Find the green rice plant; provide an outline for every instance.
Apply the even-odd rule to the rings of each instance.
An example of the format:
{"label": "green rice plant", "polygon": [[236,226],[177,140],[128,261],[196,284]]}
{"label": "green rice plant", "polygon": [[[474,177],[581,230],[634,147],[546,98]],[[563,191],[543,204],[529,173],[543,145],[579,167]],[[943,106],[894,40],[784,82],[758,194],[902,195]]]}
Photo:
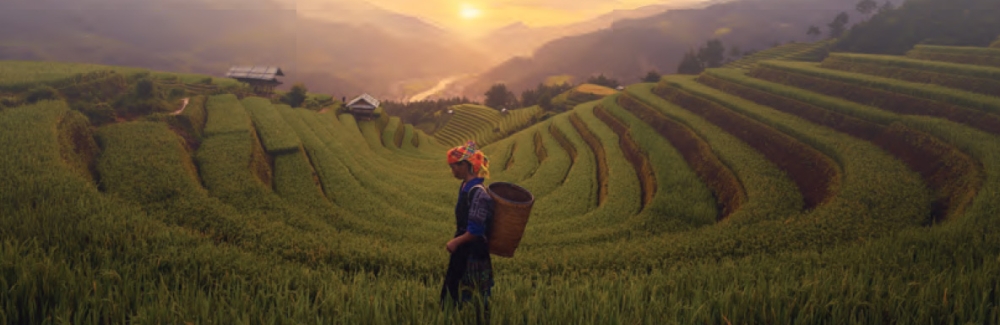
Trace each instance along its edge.
{"label": "green rice plant", "polygon": [[[859,63],[917,70],[927,72],[946,74],[983,79],[987,79],[996,81],[1000,81],[1000,68],[987,67],[956,63],[920,60],[900,56],[848,53],[832,53],[826,61],[841,62]],[[824,61],[823,67],[826,66]]]}
{"label": "green rice plant", "polygon": [[484,106],[468,105],[458,105],[450,108],[454,113],[444,126],[435,131],[435,137],[444,143],[450,145],[457,145],[469,140],[473,140],[482,145],[486,145],[526,127],[533,123],[533,117],[541,112],[541,108],[537,106],[526,108],[508,110],[505,116],[496,110]]}
{"label": "green rice plant", "polygon": [[[530,177],[533,172],[538,168],[540,162],[535,150],[533,132],[520,132],[511,138],[516,142],[512,145],[509,158],[505,160],[497,160],[500,164],[493,169],[500,169],[505,171],[501,174],[494,176],[495,181],[512,182],[516,183],[524,180]],[[538,130],[534,127],[529,130]]]}
{"label": "green rice plant", "polygon": [[939,86],[914,83],[885,78],[862,75],[819,68],[816,64],[808,63],[776,62],[762,62],[762,67],[798,73],[816,77],[895,93],[920,98],[954,104],[993,113],[1000,113],[1000,98],[960,91]]}
{"label": "green rice plant", "polygon": [[840,173],[836,163],[820,151],[777,129],[764,123],[741,115],[739,111],[712,100],[713,97],[702,97],[688,92],[679,85],[691,85],[685,80],[672,79],[662,83],[656,88],[657,94],[674,103],[704,117],[711,122],[726,129],[745,130],[735,134],[750,145],[763,153],[766,157],[786,171],[796,183],[805,201],[805,209],[810,210],[826,202],[835,192],[839,183]]}
{"label": "green rice plant", "polygon": [[[603,157],[597,157],[599,173],[601,168],[600,162],[603,158],[607,177],[603,187],[598,184],[598,207],[586,214],[538,225],[532,229],[540,238],[523,243],[535,249],[552,249],[585,243],[592,244],[612,241],[628,237],[631,233],[642,231],[638,227],[640,223],[636,216],[641,210],[641,192],[635,171],[618,146],[619,139],[612,130],[593,114],[597,101],[575,107],[574,114],[578,115],[576,124],[584,131],[583,138],[592,137],[588,142],[599,145],[604,153]],[[600,196],[601,191],[606,196],[602,203]]]}
{"label": "green rice plant", "polygon": [[390,117],[389,122],[384,130],[382,135],[383,147],[393,149],[400,148],[403,140],[405,129],[399,117]]}
{"label": "green rice plant", "polygon": [[610,115],[604,105],[614,105],[606,99],[601,106],[595,107],[594,112],[595,116],[600,119],[616,133],[619,139],[619,144],[626,159],[632,165],[639,184],[641,203],[640,212],[651,201],[656,192],[657,187],[656,180],[649,162],[649,159],[638,146],[633,138],[628,125],[621,121],[616,116]]}
{"label": "green rice plant", "polygon": [[65,82],[72,80],[76,76],[95,72],[112,71],[128,74],[138,73],[144,69],[125,68],[93,64],[69,63],[38,61],[0,61],[0,73],[3,77],[0,81],[0,91],[20,92],[42,84]]}
{"label": "green rice plant", "polygon": [[[547,176],[550,181],[540,178],[534,178],[525,182],[524,186],[531,186],[533,182],[551,182],[559,179],[558,186],[546,195],[539,196],[533,209],[531,224],[527,232],[535,231],[532,227],[550,222],[557,222],[566,218],[587,213],[597,207],[597,190],[595,177],[596,173],[596,165],[595,156],[582,138],[572,125],[567,114],[561,114],[551,119],[552,127],[558,129],[572,146],[576,152],[576,157],[562,176],[559,172],[548,172],[550,167],[542,166],[538,168],[546,171],[539,175]],[[544,165],[557,165],[559,160],[551,159]],[[531,188],[537,190],[541,185]],[[532,234],[526,232],[526,236]]]}
{"label": "green rice plant", "polygon": [[693,132],[706,143],[724,166],[732,170],[746,195],[746,202],[733,211],[723,222],[727,224],[748,224],[793,215],[802,209],[803,199],[795,184],[789,176],[763,155],[741,140],[699,116],[669,102],[653,93],[654,84],[638,84],[625,89],[628,95],[655,109],[668,118],[676,121]]}
{"label": "green rice plant", "polygon": [[[197,169],[183,144],[183,140],[173,133],[164,123],[146,122],[133,122],[107,126],[100,129],[97,135],[98,140],[104,152],[98,166],[100,171],[103,190],[118,195],[129,201],[148,204],[175,199],[189,195],[206,193],[201,184]],[[147,163],[140,163],[140,158],[148,159]]]}
{"label": "green rice plant", "polygon": [[792,43],[784,44],[760,51],[754,53],[723,65],[726,68],[731,68],[748,69],[753,67],[759,62],[765,60],[781,60],[805,58],[812,58],[811,54],[827,47],[828,43],[824,41],[815,43]]}
{"label": "green rice plant", "polygon": [[[109,126],[101,129],[99,135],[102,144],[106,149],[99,165],[103,183],[107,192],[131,202],[137,202],[149,211],[150,216],[169,224],[177,225],[192,230],[216,241],[224,242],[259,253],[275,254],[290,261],[312,264],[337,262],[337,257],[329,255],[329,244],[322,238],[328,238],[334,230],[328,225],[304,214],[302,208],[294,208],[266,192],[243,189],[243,197],[235,197],[234,193],[225,193],[213,184],[214,161],[203,169],[211,192],[201,188],[189,157],[177,137],[163,123],[136,122]],[[269,238],[268,245],[262,245],[253,238]],[[317,209],[315,217],[324,215]],[[218,197],[208,197],[209,193]],[[294,251],[291,247],[301,248]]]}
{"label": "green rice plant", "polygon": [[995,57],[1000,56],[1000,50],[986,47],[964,46],[951,46],[927,45],[919,44],[914,47],[912,51],[917,52],[946,53],[967,55],[986,56]]}
{"label": "green rice plant", "polygon": [[529,178],[517,184],[529,190],[534,196],[536,201],[544,197],[561,186],[574,160],[569,156],[565,150],[550,133],[552,126],[551,122],[545,122],[536,127],[530,128],[537,130],[535,134],[536,148],[536,157],[540,153],[544,153],[544,159],[540,158],[540,162],[538,167],[530,178]]}
{"label": "green rice plant", "polygon": [[[325,147],[342,167],[336,167],[339,177],[330,181],[323,180],[323,184],[337,184],[327,194],[333,194],[335,204],[359,216],[381,216],[376,220],[359,220],[361,225],[374,223],[383,228],[385,222],[397,222],[401,228],[393,232],[402,232],[404,228],[413,231],[422,230],[429,234],[434,227],[443,226],[446,220],[439,217],[448,213],[448,206],[441,203],[453,200],[454,192],[443,190],[446,184],[456,184],[450,177],[442,156],[440,161],[431,161],[405,166],[398,161],[387,160],[367,146],[356,127],[352,128],[349,123],[342,128],[334,127],[332,121],[323,121],[322,116],[308,111],[298,110],[302,122],[314,133],[315,143],[306,145],[307,150],[315,146]],[[407,192],[411,188],[438,189],[438,191]],[[400,235],[393,240],[412,240],[416,235],[405,236]],[[431,178],[416,175],[427,175],[430,168],[436,169]],[[407,169],[422,170],[421,174],[407,173]],[[420,199],[411,198],[418,195]]]}
{"label": "green rice plant", "polygon": [[414,144],[416,139],[416,130],[412,124],[402,124],[403,131],[402,138],[399,142],[399,146],[400,148],[410,152],[415,151],[417,146]]}
{"label": "green rice plant", "polygon": [[[732,171],[722,163],[711,149],[709,145],[687,126],[667,117],[655,109],[626,93],[618,98],[618,106],[635,116],[657,132],[671,144],[686,161],[689,168],[693,170],[708,188],[717,202],[717,219],[724,219],[744,205],[747,198],[743,187]],[[652,154],[658,150],[652,149],[646,149]],[[659,168],[662,169],[674,170],[678,168]],[[661,170],[658,175],[667,173]],[[689,202],[698,202],[693,199]],[[693,191],[685,193],[697,193]]]}
{"label": "green rice plant", "polygon": [[204,137],[232,133],[250,133],[252,129],[250,116],[235,95],[228,94],[226,95],[217,95],[209,97],[206,105],[207,117],[204,132]]}
{"label": "green rice plant", "polygon": [[256,97],[247,97],[240,102],[249,114],[264,147],[268,154],[273,155],[298,151],[301,145],[301,142],[296,134],[267,99]]}
{"label": "green rice plant", "polygon": [[952,47],[920,45],[907,52],[906,56],[914,59],[958,63],[963,64],[996,67],[1000,67],[1000,58],[997,54],[1000,50],[992,48],[964,47]]}
{"label": "green rice plant", "polygon": [[357,121],[356,124],[363,137],[363,138],[368,145],[370,150],[378,152],[383,152],[388,151],[387,147],[383,145],[383,132],[375,121]]}
{"label": "green rice plant", "polygon": [[[935,192],[935,199],[932,203],[932,220],[939,221],[949,215],[956,216],[961,215],[979,187],[978,181],[982,176],[976,162],[952,146],[925,133],[911,129],[897,123],[885,125],[870,122],[811,104],[818,95],[790,87],[750,78],[737,70],[710,70],[698,79],[703,83],[743,98],[799,116],[819,125],[823,125],[858,138],[870,141],[898,158],[915,171],[919,172],[925,181]],[[777,93],[797,94],[793,96],[781,97]]]}
{"label": "green rice plant", "polygon": [[[274,191],[284,199],[294,205],[310,207],[316,211],[329,211],[334,208],[327,199],[323,191],[321,181],[309,157],[300,147],[297,151],[278,155],[274,159]],[[286,105],[275,107],[275,112],[284,122],[284,117],[280,116],[279,110],[292,110]],[[292,124],[287,124],[290,130]]]}
{"label": "green rice plant", "polygon": [[595,185],[597,202],[598,206],[602,205],[606,199],[608,191],[608,177],[609,171],[607,160],[607,155],[604,146],[600,143],[599,138],[592,133],[584,121],[575,113],[570,115],[569,119],[576,131],[587,144],[595,157],[596,170],[595,179]]}
{"label": "green rice plant", "polygon": [[[66,161],[62,153],[66,151],[60,143],[60,122],[65,119],[77,119],[64,102],[44,101],[34,104],[0,111],[0,141],[5,144],[8,153],[0,158],[0,202],[0,233],[6,239],[21,242],[34,239],[40,240],[47,245],[54,245],[72,250],[87,238],[110,245],[127,245],[131,241],[115,234],[121,232],[134,231],[148,236],[146,225],[139,221],[143,218],[141,209],[134,205],[123,204],[111,198],[100,198],[97,187],[89,177],[80,173],[75,165],[84,161]],[[83,137],[92,137],[89,128],[80,128]],[[10,304],[0,308],[10,309]],[[17,312],[8,310],[12,316]]]}
{"label": "green rice plant", "polygon": [[[837,193],[830,198],[840,202],[832,206],[816,209],[816,213],[842,213],[836,210],[842,209],[877,193],[883,193],[883,189],[877,189],[873,183],[885,183],[884,178],[890,172],[898,175],[890,178],[897,184],[883,184],[880,186],[892,186],[896,197],[891,200],[883,200],[881,207],[871,207],[873,214],[878,209],[882,209],[884,216],[899,226],[917,223],[925,221],[929,214],[929,198],[923,183],[918,175],[907,168],[900,162],[879,149],[869,142],[858,140],[826,128],[817,126],[795,116],[779,112],[693,82],[689,79],[673,78],[666,78],[666,83],[691,92],[774,128],[816,149],[837,163],[842,170],[830,184],[834,185],[832,193]],[[900,207],[919,206],[915,208],[908,208],[904,214]]]}
{"label": "green rice plant", "polygon": [[309,158],[311,165],[315,169],[324,193],[325,193],[328,199],[335,202],[340,199],[336,195],[338,189],[343,190],[347,188],[335,185],[340,183],[340,179],[345,178],[346,172],[342,172],[342,167],[337,159],[329,149],[321,145],[320,140],[316,136],[303,121],[299,114],[292,107],[285,105],[280,105],[275,108],[290,127],[295,130],[303,144],[303,150]]}
{"label": "green rice plant", "polygon": [[207,98],[204,96],[195,96],[190,99],[187,106],[179,116],[181,119],[186,120],[186,124],[190,126],[194,136],[198,138],[202,138],[208,115],[206,110]]}
{"label": "green rice plant", "polygon": [[[936,72],[896,67],[872,63],[853,62],[832,57],[820,65],[824,68],[883,77],[920,83],[933,84],[981,94],[991,95],[997,93],[997,89],[1000,85],[1000,81],[969,77],[959,76]],[[918,61],[922,62],[932,62],[930,61]]]}
{"label": "green rice plant", "polygon": [[[717,220],[716,200],[711,192],[672,144],[657,133],[647,122],[629,113],[617,104],[623,95],[605,97],[600,110],[595,109],[595,114],[608,114],[602,120],[616,119],[617,123],[613,122],[608,123],[624,138],[635,143],[631,145],[625,143],[621,145],[623,151],[635,151],[625,155],[636,171],[637,176],[642,175],[639,182],[644,195],[649,195],[642,201],[642,209],[638,218],[641,222],[639,228],[654,235],[669,231],[680,231],[711,224]],[[644,159],[646,166],[642,166],[642,162],[637,160]]]}
{"label": "green rice plant", "polygon": [[[793,84],[798,87],[834,96],[841,97],[887,110],[904,114],[932,116],[944,118],[969,125],[986,131],[995,133],[1000,132],[1000,114],[987,110],[977,110],[969,106],[943,100],[934,100],[912,95],[898,93],[888,89],[880,89],[848,81],[840,81],[826,76],[810,74],[801,70],[776,69],[768,67],[762,67],[751,72],[751,76],[769,81],[788,84]],[[982,96],[969,93],[963,93],[972,96]],[[818,71],[824,73],[831,70]]]}
{"label": "green rice plant", "polygon": [[80,176],[91,181],[97,181],[96,159],[100,154],[100,150],[93,137],[89,120],[82,113],[75,111],[71,111],[62,116],[57,127],[59,144],[59,153],[64,162],[72,168]]}

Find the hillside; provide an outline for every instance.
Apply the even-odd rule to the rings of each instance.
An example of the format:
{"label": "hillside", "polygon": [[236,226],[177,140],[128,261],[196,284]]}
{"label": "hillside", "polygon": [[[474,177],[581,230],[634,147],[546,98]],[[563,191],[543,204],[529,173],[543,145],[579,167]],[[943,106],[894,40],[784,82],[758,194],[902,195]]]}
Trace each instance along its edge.
{"label": "hillside", "polygon": [[631,10],[616,10],[585,21],[566,25],[562,25],[539,27],[530,27],[521,22],[516,22],[493,31],[475,40],[491,53],[496,53],[500,57],[528,56],[537,48],[553,40],[565,37],[590,33],[601,29],[610,27],[614,22],[619,20],[643,18],[674,9],[701,7],[704,4],[679,3],[651,5]]}
{"label": "hillside", "polygon": [[652,69],[666,74],[675,72],[685,52],[703,45],[708,39],[719,38],[728,50],[735,46],[742,51],[760,50],[791,41],[804,42],[817,40],[805,34],[809,26],[826,26],[839,12],[849,12],[852,22],[859,21],[860,15],[854,10],[857,0],[744,0],[711,5],[705,8],[680,10],[672,10],[646,18],[620,21],[608,28],[586,34],[557,39],[542,46],[529,57],[513,58],[479,75],[478,79],[468,82],[463,93],[469,97],[480,96],[493,84],[502,82],[516,92],[531,88],[551,76],[569,74],[579,81],[598,74],[603,74],[626,83],[635,82]]}
{"label": "hillside", "polygon": [[[904,56],[834,53],[820,63],[762,60],[745,69],[713,68],[698,76],[666,76],[657,84],[635,84],[602,99],[581,104],[486,146],[494,182],[516,182],[536,196],[529,225],[515,259],[494,258],[498,285],[490,302],[494,320],[501,323],[636,323],[667,319],[682,323],[996,323],[1000,241],[1000,92],[1000,53],[984,47],[917,47]],[[371,121],[289,107],[237,92],[221,80],[206,89],[185,83],[206,78],[126,69],[98,75],[75,75],[104,69],[92,66],[54,65],[47,73],[18,62],[1,62],[0,140],[9,153],[0,157],[0,279],[9,289],[0,294],[0,323],[40,323],[57,318],[76,323],[229,323],[236,319],[257,319],[283,323],[405,323],[417,318],[434,324],[453,322],[458,315],[440,311],[436,301],[447,254],[441,247],[454,229],[455,181],[442,161],[447,146],[388,115]],[[90,94],[89,100],[140,92],[146,79],[168,94],[170,87],[196,87],[181,94],[194,98],[181,119],[150,112],[99,124],[78,109],[76,94]],[[38,97],[42,84],[58,89],[55,96]],[[978,61],[952,62],[954,57],[976,57]]]}
{"label": "hillside", "polygon": [[[312,90],[340,97],[351,97],[366,92],[382,97],[400,96],[397,81],[419,78],[436,78],[484,69],[488,63],[477,59],[482,54],[456,42],[448,35],[428,25],[413,22],[413,18],[372,9],[354,18],[344,20],[344,14],[334,10],[333,19],[321,19],[297,13],[295,3],[273,0],[231,1],[207,0],[155,0],[138,2],[127,0],[72,0],[20,1],[0,1],[0,60],[39,60],[132,66],[158,70],[196,73],[221,76],[234,64],[281,66],[286,73],[285,88],[296,82],[303,82]],[[375,24],[357,17],[380,17],[381,24]]]}
{"label": "hillside", "polygon": [[[864,53],[901,55],[917,44],[930,45],[969,46],[983,47],[989,45],[1000,31],[1000,22],[996,19],[1000,14],[1000,2],[989,0],[959,0],[951,1],[929,0],[908,0],[897,9],[874,16],[871,20],[854,26],[842,40],[838,42],[835,50]],[[959,10],[955,8],[971,8],[966,10]]]}
{"label": "hillside", "polygon": [[445,123],[434,131],[433,135],[437,143],[443,144],[450,147],[464,144],[471,139],[484,146],[508,136],[537,122],[542,111],[539,107],[535,106],[526,108],[514,109],[504,112],[484,106],[465,104],[450,107],[447,112],[448,116],[443,116]]}

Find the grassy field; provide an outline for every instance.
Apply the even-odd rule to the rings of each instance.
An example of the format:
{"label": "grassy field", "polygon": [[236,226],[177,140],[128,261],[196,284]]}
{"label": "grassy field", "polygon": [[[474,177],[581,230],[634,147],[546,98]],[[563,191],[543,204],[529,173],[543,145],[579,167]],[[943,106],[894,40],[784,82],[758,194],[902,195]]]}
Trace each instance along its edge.
{"label": "grassy field", "polygon": [[[454,230],[454,207],[459,184],[445,164],[444,150],[472,138],[482,142],[491,162],[489,182],[513,182],[530,190],[535,199],[527,230],[514,258],[493,257],[497,285],[490,302],[494,323],[503,324],[814,324],[1000,324],[1000,137],[992,122],[1000,106],[975,80],[996,80],[995,68],[986,62],[947,63],[934,59],[835,53],[818,63],[761,60],[748,67],[711,69],[699,76],[666,76],[658,83],[634,84],[538,122],[539,107],[500,112],[479,106],[458,106],[446,125],[432,136],[389,115],[375,121],[284,105],[262,98],[226,92],[195,97],[179,120],[153,116],[96,124],[73,102],[57,98],[23,102],[0,110],[0,139],[8,152],[0,157],[0,303],[0,324],[212,323],[297,324],[467,324],[472,310],[442,310],[437,303],[448,257],[444,247]],[[91,67],[47,65],[53,73],[0,74],[0,83],[30,88]],[[946,55],[983,55],[984,49],[919,47],[914,50]],[[0,71],[24,70],[24,63],[0,63]],[[18,99],[27,93],[16,87],[4,89]]]}

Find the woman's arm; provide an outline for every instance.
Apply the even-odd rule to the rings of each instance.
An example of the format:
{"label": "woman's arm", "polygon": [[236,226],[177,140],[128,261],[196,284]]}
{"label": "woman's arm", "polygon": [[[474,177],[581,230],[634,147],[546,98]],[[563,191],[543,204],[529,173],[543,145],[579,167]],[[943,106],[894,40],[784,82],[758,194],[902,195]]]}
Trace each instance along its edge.
{"label": "woman's arm", "polygon": [[476,235],[473,235],[468,231],[463,234],[450,240],[447,244],[446,247],[449,253],[453,253],[462,245],[474,239]]}
{"label": "woman's arm", "polygon": [[486,222],[492,216],[494,203],[491,196],[483,190],[476,191],[471,204],[467,227],[467,231],[461,235],[450,240],[447,245],[448,252],[454,252],[460,246],[472,240],[476,237],[481,237],[485,238],[486,234]]}

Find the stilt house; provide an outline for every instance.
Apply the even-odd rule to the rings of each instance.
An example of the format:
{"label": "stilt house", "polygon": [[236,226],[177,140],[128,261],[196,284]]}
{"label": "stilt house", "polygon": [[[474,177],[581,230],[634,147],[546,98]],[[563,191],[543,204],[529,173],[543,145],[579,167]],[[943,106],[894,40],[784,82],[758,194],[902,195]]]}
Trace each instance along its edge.
{"label": "stilt house", "polygon": [[270,97],[274,93],[274,89],[283,83],[277,80],[277,76],[285,76],[280,67],[264,66],[232,66],[226,75],[227,78],[232,78],[250,85],[257,94]]}
{"label": "stilt house", "polygon": [[370,95],[365,93],[347,103],[346,107],[348,108],[349,112],[353,114],[357,118],[362,118],[369,119],[374,117],[374,112],[381,102]]}

